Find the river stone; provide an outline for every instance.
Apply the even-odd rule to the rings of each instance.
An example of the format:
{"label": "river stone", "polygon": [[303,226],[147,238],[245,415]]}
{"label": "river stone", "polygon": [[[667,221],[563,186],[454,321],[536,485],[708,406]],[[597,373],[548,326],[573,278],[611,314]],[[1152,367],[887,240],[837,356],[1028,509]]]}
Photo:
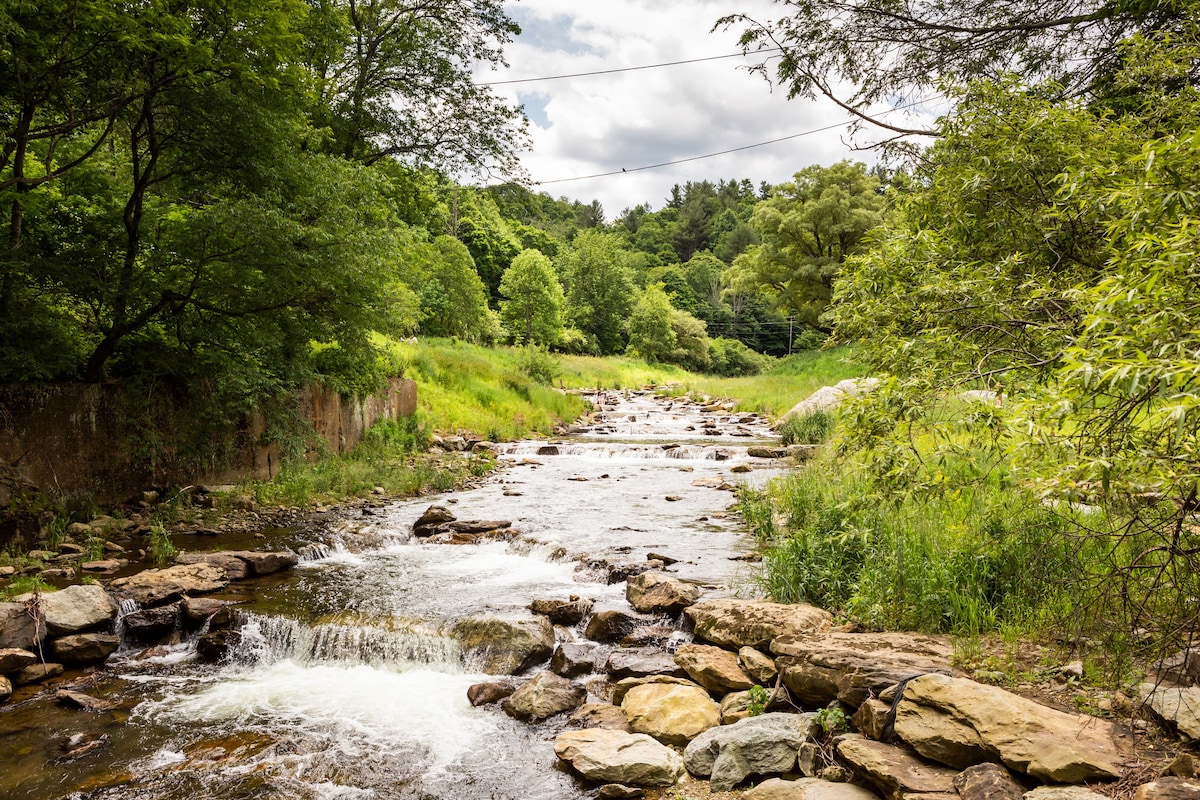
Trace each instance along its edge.
{"label": "river stone", "polygon": [[699,687],[669,684],[645,684],[631,688],[621,701],[621,706],[629,720],[632,731],[647,734],[666,744],[683,746],[702,732],[720,724],[720,709],[705,690]]}
{"label": "river stone", "polygon": [[690,644],[679,647],[673,659],[687,674],[693,680],[710,691],[719,694],[749,689],[754,683],[739,666],[737,656],[731,652],[718,647],[694,644]]}
{"label": "river stone", "polygon": [[181,618],[181,603],[177,602],[168,605],[142,609],[127,615],[122,619],[126,634],[131,639],[143,643],[156,642],[174,633]]}
{"label": "river stone", "polygon": [[585,629],[584,636],[590,640],[607,643],[617,642],[628,634],[642,622],[639,618],[619,610],[604,610],[594,614],[589,621]]}
{"label": "river stone", "polygon": [[776,662],[783,674],[783,683],[805,704],[823,706],[835,699],[855,708],[873,696],[907,678],[931,672],[951,672],[952,646],[947,638],[929,635],[901,633],[826,633],[810,635],[786,635],[773,640],[771,650],[779,657]]}
{"label": "river stone", "polygon": [[759,784],[741,796],[741,800],[879,800],[878,796],[866,789],[849,783],[837,783],[815,778],[802,778],[794,781],[772,778]]}
{"label": "river stone", "polygon": [[550,599],[534,600],[529,606],[530,610],[536,614],[547,616],[552,624],[570,627],[579,624],[592,609],[594,601],[574,597],[567,601]]}
{"label": "river stone", "polygon": [[241,580],[252,576],[251,566],[232,552],[222,551],[215,552],[194,552],[180,553],[175,560],[175,564],[208,564],[220,568],[228,580]]}
{"label": "river stone", "polygon": [[230,649],[240,641],[240,633],[230,630],[225,629],[207,633],[199,637],[196,641],[196,654],[201,661],[207,663],[216,663],[225,659]]}
{"label": "river stone", "polygon": [[217,630],[228,626],[232,620],[231,608],[235,603],[213,598],[194,598],[185,596],[181,602],[181,608],[188,623],[194,627],[203,626],[206,622],[210,630]]}
{"label": "river stone", "polygon": [[897,708],[895,730],[898,736],[927,758],[962,769],[980,762],[998,759],[1011,769],[1054,783],[1078,783],[1093,779],[1119,778],[1122,755],[1115,744],[1113,723],[1088,716],[1059,712],[999,688],[937,674],[928,674],[909,680]]}
{"label": "river stone", "polygon": [[0,674],[6,674],[15,672],[31,664],[35,663],[38,659],[37,655],[27,650],[19,648],[5,648],[0,650]]}
{"label": "river stone", "polygon": [[118,597],[132,599],[144,607],[159,605],[177,600],[185,594],[204,594],[218,591],[226,587],[229,582],[221,568],[208,564],[185,564],[162,569],[150,569],[131,576],[112,581],[111,588]]}
{"label": "river stone", "polygon": [[892,704],[874,698],[870,698],[864,702],[852,716],[850,720],[852,728],[869,738],[879,741],[888,740],[890,732],[886,729],[891,716]]}
{"label": "river stone", "polygon": [[556,714],[576,708],[586,699],[587,692],[584,688],[547,670],[541,672],[503,701],[502,708],[509,716],[526,721],[540,721]]}
{"label": "river stone", "polygon": [[1082,786],[1040,786],[1024,794],[1024,800],[1105,800],[1106,796]]}
{"label": "river stone", "polygon": [[461,621],[453,628],[453,636],[458,640],[472,667],[488,674],[516,674],[549,658],[553,652],[554,642],[553,628],[547,618],[538,616],[525,619],[510,620],[493,617],[473,617]]}
{"label": "river stone", "polygon": [[0,703],[4,702],[13,694],[13,687],[11,682],[7,676],[0,675]]}
{"label": "river stone", "polygon": [[672,786],[683,772],[683,759],[678,753],[643,734],[601,729],[588,729],[577,731],[566,731],[557,737],[554,747],[557,756],[567,762],[584,777],[593,781],[641,786]]}
{"label": "river stone", "polygon": [[788,453],[785,447],[753,446],[747,448],[747,455],[751,457],[765,459],[780,459],[786,457]]}
{"label": "river stone", "polygon": [[966,768],[954,778],[953,784],[962,800],[1022,800],[1025,790],[1016,780],[1006,768],[999,764],[991,763],[983,763]]}
{"label": "river stone", "polygon": [[678,667],[674,658],[668,653],[655,649],[617,649],[611,653],[605,666],[605,671],[615,679],[646,677],[658,674],[672,675],[681,678],[687,675]]}
{"label": "river stone", "polygon": [[612,688],[612,699],[615,704],[621,704],[627,692],[635,687],[650,684],[667,684],[703,688],[689,679],[665,675],[654,675],[642,678],[628,678],[619,680]]}
{"label": "river stone", "polygon": [[645,613],[677,614],[685,608],[694,604],[700,596],[700,588],[659,572],[645,572],[627,579],[626,599],[635,610]]}
{"label": "river stone", "polygon": [[517,689],[516,685],[507,682],[493,681],[474,684],[468,687],[467,694],[468,700],[472,706],[477,707],[498,702],[512,695]]}
{"label": "river stone", "polygon": [[645,792],[641,788],[626,786],[619,784],[607,784],[602,786],[597,790],[596,797],[600,800],[636,800],[645,796]]}
{"label": "river stone", "polygon": [[594,644],[586,643],[564,643],[557,645],[550,662],[550,669],[557,674],[564,677],[577,677],[594,671],[601,648]]}
{"label": "river stone", "polygon": [[63,689],[56,692],[55,699],[61,705],[71,708],[93,711],[104,711],[112,709],[114,704],[108,701],[80,692]]}
{"label": "river stone", "polygon": [[795,767],[797,750],[806,738],[812,714],[769,713],[744,719],[732,724],[712,728],[698,735],[684,751],[685,766],[690,774],[703,778],[709,778],[713,791],[729,791],[752,775],[775,775],[791,771]]}
{"label": "river stone", "polygon": [[774,639],[785,634],[800,634],[826,629],[829,625],[831,617],[826,611],[804,604],[787,604],[727,598],[701,602],[686,609],[684,613],[694,623],[695,636],[718,646],[736,648],[747,646],[762,649]]}
{"label": "river stone", "polygon": [[1176,688],[1157,688],[1147,683],[1143,687],[1142,695],[1153,712],[1174,728],[1184,737],[1194,740],[1200,739],[1200,687]]}
{"label": "river stone", "polygon": [[63,665],[58,663],[38,663],[23,668],[12,676],[12,682],[15,687],[43,681],[61,675],[64,670]]}
{"label": "river stone", "polygon": [[738,662],[744,672],[756,682],[765,685],[772,683],[777,675],[777,668],[773,659],[755,648],[749,647],[741,647],[738,652]]}
{"label": "river stone", "polygon": [[749,691],[739,691],[726,694],[719,703],[722,725],[728,725],[753,716],[750,712],[751,696]]}
{"label": "river stone", "polygon": [[631,732],[627,717],[622,709],[617,706],[607,703],[585,703],[575,710],[569,718],[567,723],[568,727],[585,729],[594,728]]}
{"label": "river stone", "polygon": [[12,602],[0,602],[0,649],[36,650],[37,646],[46,636],[45,620],[24,603]]}
{"label": "river stone", "polygon": [[116,616],[117,606],[104,588],[97,584],[71,585],[59,591],[20,595],[13,600],[22,603],[38,599],[40,613],[44,618],[48,633],[52,636],[66,635],[107,624]]}
{"label": "river stone", "polygon": [[845,737],[837,744],[837,752],[851,767],[855,772],[877,788],[886,796],[897,796],[918,793],[955,794],[954,780],[959,771],[924,761],[906,748],[891,745],[860,737]]}
{"label": "river stone", "polygon": [[82,633],[58,638],[51,643],[51,651],[56,659],[64,663],[92,663],[102,661],[118,649],[121,640],[116,635],[101,633]]}
{"label": "river stone", "polygon": [[412,524],[412,533],[416,536],[428,536],[437,533],[440,525],[454,521],[456,518],[450,510],[444,506],[438,505],[432,505]]}
{"label": "river stone", "polygon": [[1200,780],[1190,777],[1163,777],[1137,787],[1133,796],[1133,800],[1200,800]]}

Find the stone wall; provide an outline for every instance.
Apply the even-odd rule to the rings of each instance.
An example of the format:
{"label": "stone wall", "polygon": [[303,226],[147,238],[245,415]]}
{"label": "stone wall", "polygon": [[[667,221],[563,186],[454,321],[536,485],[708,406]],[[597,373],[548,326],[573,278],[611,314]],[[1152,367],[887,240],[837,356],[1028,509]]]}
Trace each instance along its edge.
{"label": "stone wall", "polygon": [[[0,472],[9,484],[17,480],[54,494],[88,496],[100,503],[121,501],[139,490],[156,486],[231,483],[250,478],[267,479],[277,471],[282,458],[279,443],[267,441],[268,417],[257,411],[232,420],[204,421],[206,409],[201,401],[162,389],[153,397],[130,397],[130,388],[116,383],[103,385],[57,384],[0,387]],[[318,386],[304,387],[296,397],[298,414],[335,453],[353,448],[376,421],[413,415],[416,409],[416,382],[393,378],[383,392],[361,399],[349,399]]]}

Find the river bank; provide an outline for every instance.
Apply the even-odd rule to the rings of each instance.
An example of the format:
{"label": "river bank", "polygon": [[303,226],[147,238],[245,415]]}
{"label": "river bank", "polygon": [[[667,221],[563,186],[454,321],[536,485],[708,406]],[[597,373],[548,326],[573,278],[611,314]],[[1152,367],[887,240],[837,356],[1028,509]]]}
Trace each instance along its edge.
{"label": "river bank", "polygon": [[[198,536],[194,566],[218,567],[227,583],[196,598],[224,604],[228,620],[182,621],[156,645],[125,643],[98,669],[62,674],[0,709],[0,740],[11,751],[5,796],[34,798],[415,797],[582,798],[595,791],[574,750],[559,745],[580,705],[544,715],[509,712],[553,676],[568,683],[567,697],[590,706],[583,731],[605,718],[648,736],[696,777],[704,772],[686,753],[709,730],[720,731],[779,712],[752,698],[758,685],[790,718],[775,732],[791,744],[793,762],[775,769],[759,765],[732,785],[742,790],[770,775],[801,776],[800,746],[811,743],[877,796],[912,797],[913,788],[883,790],[842,761],[841,744],[808,730],[829,702],[862,734],[870,724],[853,720],[862,707],[914,670],[914,661],[888,655],[875,635],[841,630],[820,610],[783,606],[807,621],[794,630],[756,631],[752,641],[720,636],[699,612],[722,603],[755,608],[753,542],[728,508],[739,483],[761,484],[786,464],[763,419],[677,399],[610,393],[593,419],[562,439],[485,447],[506,467],[474,488],[401,503],[375,498],[261,539]],[[821,696],[799,678],[838,637],[869,644],[874,682],[862,684],[863,662],[846,662],[825,677]],[[229,574],[250,559],[240,549],[286,548],[295,558],[293,566],[248,580]],[[924,645],[921,670],[967,681],[947,639]],[[705,721],[699,728],[656,728],[682,691]],[[474,687],[492,682],[518,699],[476,706]],[[711,684],[696,655],[728,665],[735,684]],[[231,632],[214,661],[205,661],[199,641],[221,630]],[[90,711],[59,705],[62,689],[96,699],[102,705]],[[701,796],[699,789],[667,788],[665,796]]]}

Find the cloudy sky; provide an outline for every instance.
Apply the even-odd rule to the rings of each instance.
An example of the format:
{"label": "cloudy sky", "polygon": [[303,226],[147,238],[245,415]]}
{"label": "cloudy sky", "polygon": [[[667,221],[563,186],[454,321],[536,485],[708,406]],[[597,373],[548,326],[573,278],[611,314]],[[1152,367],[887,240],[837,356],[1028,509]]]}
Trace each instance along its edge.
{"label": "cloudy sky", "polygon": [[[779,184],[810,163],[827,165],[848,157],[873,163],[874,153],[851,151],[845,113],[828,103],[786,98],[786,92],[739,67],[752,62],[739,57],[656,69],[496,86],[497,91],[523,104],[530,119],[533,147],[522,160],[538,190],[587,202],[600,200],[610,221],[625,208],[644,202],[660,209],[673,184],[689,181],[742,178]],[[737,30],[709,32],[717,18],[737,10],[766,20],[778,15],[778,8],[768,0],[524,0],[509,5],[509,12],[524,31],[506,50],[509,68],[480,78],[489,82],[608,70],[738,53]],[[753,149],[656,169],[636,170],[641,167],[737,148],[832,125],[835,129]],[[563,180],[622,170],[628,173],[584,180]],[[870,140],[861,132],[854,140],[860,144]]]}

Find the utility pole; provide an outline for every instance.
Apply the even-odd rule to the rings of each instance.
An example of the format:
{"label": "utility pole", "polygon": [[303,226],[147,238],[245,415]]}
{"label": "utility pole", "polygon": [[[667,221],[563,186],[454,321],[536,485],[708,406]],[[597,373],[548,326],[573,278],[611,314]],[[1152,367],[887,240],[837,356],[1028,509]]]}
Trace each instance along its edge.
{"label": "utility pole", "polygon": [[793,339],[793,333],[794,315],[789,315],[788,319],[789,327],[789,342],[788,353],[789,357],[792,353]]}

